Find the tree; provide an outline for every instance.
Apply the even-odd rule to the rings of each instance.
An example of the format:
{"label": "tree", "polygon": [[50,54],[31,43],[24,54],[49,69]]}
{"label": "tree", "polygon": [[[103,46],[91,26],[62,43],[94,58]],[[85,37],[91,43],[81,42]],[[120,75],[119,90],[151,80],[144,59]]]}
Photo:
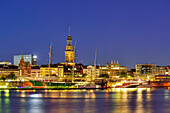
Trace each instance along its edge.
{"label": "tree", "polygon": [[9,79],[16,79],[15,73],[13,72],[12,71],[9,75],[8,74],[6,78]]}
{"label": "tree", "polygon": [[68,77],[72,77],[72,73],[71,72],[68,76]]}
{"label": "tree", "polygon": [[109,78],[109,75],[107,74],[102,74],[100,75],[99,76],[99,77],[104,78]]}
{"label": "tree", "polygon": [[82,76],[83,78],[87,77],[87,74],[83,74]]}
{"label": "tree", "polygon": [[126,77],[125,78],[127,77],[127,73],[123,71],[118,74],[120,78]]}
{"label": "tree", "polygon": [[1,80],[5,81],[7,77],[3,74],[0,76],[0,80]]}
{"label": "tree", "polygon": [[130,73],[129,76],[131,77],[135,77],[133,73]]}

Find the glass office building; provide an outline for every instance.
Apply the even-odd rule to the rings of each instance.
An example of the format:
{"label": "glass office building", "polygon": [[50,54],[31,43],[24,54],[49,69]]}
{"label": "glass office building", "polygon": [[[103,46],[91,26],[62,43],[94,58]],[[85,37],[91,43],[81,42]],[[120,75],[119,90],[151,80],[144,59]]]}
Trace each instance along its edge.
{"label": "glass office building", "polygon": [[[37,65],[37,56],[35,55],[29,54],[31,55],[23,55],[24,61],[25,62],[30,62],[31,66],[36,65]],[[14,55],[14,65],[19,66],[19,65],[21,58],[22,55]]]}

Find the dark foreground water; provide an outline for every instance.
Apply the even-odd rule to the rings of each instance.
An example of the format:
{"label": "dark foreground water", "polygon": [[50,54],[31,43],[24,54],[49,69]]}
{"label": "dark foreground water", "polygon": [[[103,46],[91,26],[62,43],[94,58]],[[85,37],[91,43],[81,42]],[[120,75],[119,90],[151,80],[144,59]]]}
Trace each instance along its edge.
{"label": "dark foreground water", "polygon": [[28,91],[20,90],[16,91],[2,90],[0,92],[1,99],[0,100],[0,113],[84,113],[82,112],[91,113],[146,113],[166,113],[170,112],[170,90],[169,90],[165,88],[159,89],[154,89],[144,88],[146,89],[138,88],[132,88],[134,89],[128,88],[129,89],[123,88],[116,88],[118,89],[113,88],[115,89],[103,90],[67,90],[37,91]]}

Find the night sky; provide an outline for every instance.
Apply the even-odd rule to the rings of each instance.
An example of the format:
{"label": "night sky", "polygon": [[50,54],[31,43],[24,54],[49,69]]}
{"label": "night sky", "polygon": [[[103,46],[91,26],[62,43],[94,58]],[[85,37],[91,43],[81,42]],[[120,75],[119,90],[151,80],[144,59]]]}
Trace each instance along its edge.
{"label": "night sky", "polygon": [[64,62],[64,54],[66,42],[66,39],[68,35],[69,25],[71,28],[71,35],[73,39],[73,43],[77,41],[77,50],[78,62],[83,62],[83,64],[94,64],[95,51],[97,48],[97,64],[102,65],[111,61],[112,60],[119,60],[119,63],[130,68],[134,68],[135,64],[146,63],[155,63],[158,65],[170,65],[170,0],[66,0],[0,0],[0,61],[8,61],[13,62],[13,55],[24,53],[25,54],[36,54],[38,57],[38,64],[48,64],[48,54],[50,46],[50,42],[53,41],[53,63]]}

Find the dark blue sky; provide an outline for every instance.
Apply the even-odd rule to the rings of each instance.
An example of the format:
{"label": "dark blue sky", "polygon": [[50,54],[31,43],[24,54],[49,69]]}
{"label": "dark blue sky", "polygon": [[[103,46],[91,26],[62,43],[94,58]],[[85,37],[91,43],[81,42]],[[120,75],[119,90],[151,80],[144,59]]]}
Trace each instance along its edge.
{"label": "dark blue sky", "polygon": [[53,43],[53,58],[55,63],[60,62],[64,62],[64,53],[69,26],[71,26],[71,34],[73,41],[77,41],[78,62],[82,60],[84,64],[93,64],[95,51],[96,49],[98,50],[97,59],[97,63],[102,65],[113,60],[119,60],[120,64],[132,68],[139,63],[155,63],[158,65],[170,65],[170,0],[104,0],[35,0],[0,0],[0,61],[13,61],[13,55],[17,54],[21,54],[22,50],[26,54],[32,53],[38,55],[38,64],[48,64],[48,54],[51,40]]}

